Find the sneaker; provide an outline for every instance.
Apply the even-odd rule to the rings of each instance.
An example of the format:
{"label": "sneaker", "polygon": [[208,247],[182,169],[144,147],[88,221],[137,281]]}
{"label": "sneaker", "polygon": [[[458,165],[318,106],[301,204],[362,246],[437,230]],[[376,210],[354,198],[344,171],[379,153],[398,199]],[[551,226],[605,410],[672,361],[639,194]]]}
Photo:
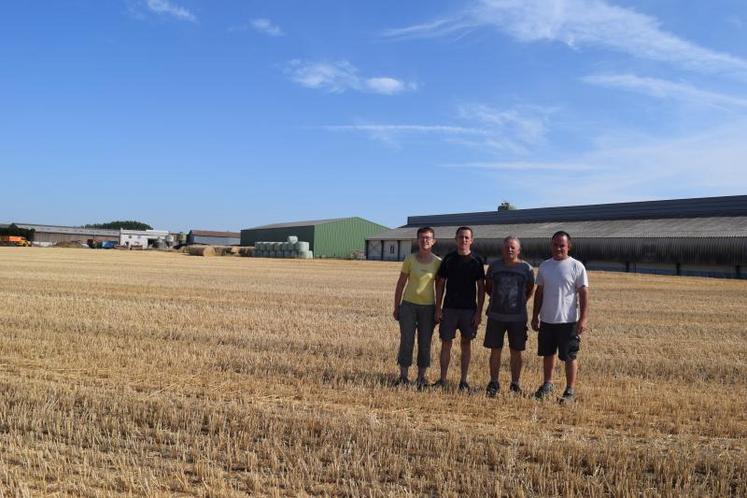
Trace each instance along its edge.
{"label": "sneaker", "polygon": [[430,387],[446,389],[445,388],[447,387],[446,381],[440,379],[430,385],[432,386]]}
{"label": "sneaker", "polygon": [[571,388],[566,388],[562,395],[559,399],[559,403],[564,404],[569,404],[574,402],[575,400],[575,391]]}
{"label": "sneaker", "polygon": [[490,381],[487,386],[486,389],[486,394],[487,396],[492,398],[496,397],[500,389],[500,384],[496,381]]}
{"label": "sneaker", "polygon": [[468,383],[464,381],[461,381],[458,386],[458,390],[461,392],[467,392],[469,393],[471,388],[470,387]]}
{"label": "sneaker", "polygon": [[397,380],[394,384],[395,387],[406,387],[410,385],[410,381],[406,378],[401,377],[397,379]]}
{"label": "sneaker", "polygon": [[519,395],[523,394],[523,392],[519,384],[515,383],[512,382],[509,389],[511,393]]}
{"label": "sneaker", "polygon": [[535,399],[541,400],[545,399],[553,390],[553,384],[549,383],[545,383],[538,388],[534,395]]}

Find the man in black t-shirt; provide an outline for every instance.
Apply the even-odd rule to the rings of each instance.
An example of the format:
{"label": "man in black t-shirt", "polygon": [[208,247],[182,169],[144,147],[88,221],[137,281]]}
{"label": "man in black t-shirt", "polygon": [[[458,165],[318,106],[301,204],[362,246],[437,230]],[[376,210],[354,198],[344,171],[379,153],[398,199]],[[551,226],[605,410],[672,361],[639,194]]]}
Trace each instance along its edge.
{"label": "man in black t-shirt", "polygon": [[[434,386],[445,387],[450,358],[452,342],[458,329],[461,334],[461,373],[459,391],[469,391],[467,377],[471,353],[471,340],[475,338],[481,319],[485,293],[484,286],[485,273],[482,259],[470,251],[474,236],[470,227],[458,227],[456,234],[457,250],[446,255],[441,263],[436,286],[436,320],[440,322],[439,333],[442,343],[440,358],[441,376]],[[444,287],[446,292],[442,310],[441,304],[444,297]]]}

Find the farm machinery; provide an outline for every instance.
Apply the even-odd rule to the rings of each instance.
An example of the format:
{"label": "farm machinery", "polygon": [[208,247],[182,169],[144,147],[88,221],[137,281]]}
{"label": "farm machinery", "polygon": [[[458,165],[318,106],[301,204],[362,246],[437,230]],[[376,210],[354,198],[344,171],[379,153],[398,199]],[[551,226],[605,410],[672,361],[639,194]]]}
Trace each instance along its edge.
{"label": "farm machinery", "polygon": [[22,236],[10,235],[0,235],[0,246],[30,247],[32,243]]}

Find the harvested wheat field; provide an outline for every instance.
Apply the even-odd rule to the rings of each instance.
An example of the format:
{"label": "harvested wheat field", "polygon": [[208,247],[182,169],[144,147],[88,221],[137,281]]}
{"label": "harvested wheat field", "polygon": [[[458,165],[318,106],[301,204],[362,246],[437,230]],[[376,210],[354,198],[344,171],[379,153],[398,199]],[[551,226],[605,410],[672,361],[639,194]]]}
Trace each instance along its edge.
{"label": "harvested wheat field", "polygon": [[[398,263],[191,257],[172,253],[48,249],[0,248],[0,488],[2,496],[47,495],[104,496],[128,495],[281,496],[747,496],[747,282],[591,272],[591,331],[583,338],[577,403],[571,407],[502,394],[489,400],[481,393],[488,379],[487,352],[481,347],[484,325],[473,354],[471,382],[481,390],[473,395],[392,388],[399,331],[390,313]],[[534,354],[537,334],[530,332],[523,386],[532,391],[540,382],[540,361]],[[458,350],[456,346],[450,381],[458,381]],[[509,375],[504,361],[501,379],[505,387]],[[434,339],[434,367],[439,347]]]}

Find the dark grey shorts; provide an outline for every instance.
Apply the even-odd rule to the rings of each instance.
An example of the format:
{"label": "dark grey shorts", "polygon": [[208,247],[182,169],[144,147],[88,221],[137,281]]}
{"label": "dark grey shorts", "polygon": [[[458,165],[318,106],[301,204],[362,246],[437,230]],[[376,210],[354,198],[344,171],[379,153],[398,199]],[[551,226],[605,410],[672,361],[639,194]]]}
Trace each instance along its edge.
{"label": "dark grey shorts", "polygon": [[577,333],[577,322],[555,324],[541,322],[538,337],[538,356],[551,356],[557,353],[561,361],[575,360],[580,349],[580,338]]}
{"label": "dark grey shorts", "polygon": [[457,329],[459,330],[463,339],[474,339],[476,336],[476,328],[471,324],[476,310],[472,309],[459,309],[447,308],[443,310],[439,330],[439,337],[443,340],[452,340],[455,338]]}
{"label": "dark grey shorts", "polygon": [[517,322],[507,322],[489,318],[487,323],[485,339],[483,344],[486,348],[495,349],[501,349],[504,344],[504,336],[507,331],[509,347],[516,351],[525,351],[528,334],[527,336],[527,326],[525,321]]}

